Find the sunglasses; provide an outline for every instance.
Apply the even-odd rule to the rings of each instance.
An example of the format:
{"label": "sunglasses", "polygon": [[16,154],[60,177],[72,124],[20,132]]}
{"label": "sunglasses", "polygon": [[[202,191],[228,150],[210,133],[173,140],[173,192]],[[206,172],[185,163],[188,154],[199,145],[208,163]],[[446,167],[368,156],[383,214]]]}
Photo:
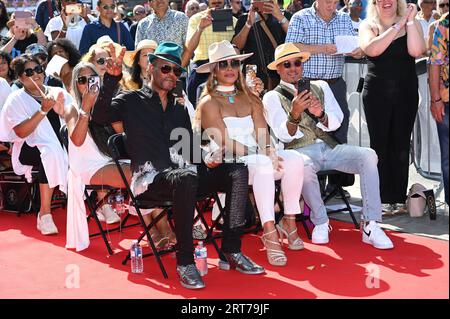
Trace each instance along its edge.
{"label": "sunglasses", "polygon": [[93,74],[92,75],[86,76],[79,76],[77,79],[77,83],[83,85],[87,83],[88,82],[88,78],[92,77],[96,77],[98,75]]}
{"label": "sunglasses", "polygon": [[43,67],[41,65],[37,65],[37,66],[33,68],[29,68],[24,70],[24,74],[28,77],[30,77],[34,75],[34,73],[38,74],[42,74],[44,71]]}
{"label": "sunglasses", "polygon": [[140,15],[145,14],[145,11],[137,11],[136,10],[135,15]]}
{"label": "sunglasses", "polygon": [[103,4],[102,9],[107,10],[112,9],[110,10],[115,10],[116,6],[115,4],[110,5],[112,6],[104,5]]}
{"label": "sunglasses", "polygon": [[100,59],[99,57],[96,61],[97,64],[100,65],[104,65],[106,62],[106,58],[101,57]]}
{"label": "sunglasses", "polygon": [[439,6],[439,8],[443,8],[446,7],[444,6],[449,7],[449,3],[440,3]]}
{"label": "sunglasses", "polygon": [[218,65],[218,69],[222,71],[227,69],[230,65],[232,69],[239,69],[241,65],[240,61],[235,59],[233,59],[231,60],[219,61],[217,65]]}
{"label": "sunglasses", "polygon": [[177,67],[173,67],[169,65],[162,65],[160,69],[162,74],[167,74],[173,71],[174,75],[178,77],[182,74],[182,72],[181,68]]}
{"label": "sunglasses", "polygon": [[199,10],[199,7],[197,6],[192,6],[194,7],[190,7],[189,10]]}
{"label": "sunglasses", "polygon": [[299,60],[298,60],[293,63],[292,63],[288,61],[283,62],[283,67],[287,69],[291,68],[292,64],[293,65],[296,67],[300,67],[302,64],[303,63]]}

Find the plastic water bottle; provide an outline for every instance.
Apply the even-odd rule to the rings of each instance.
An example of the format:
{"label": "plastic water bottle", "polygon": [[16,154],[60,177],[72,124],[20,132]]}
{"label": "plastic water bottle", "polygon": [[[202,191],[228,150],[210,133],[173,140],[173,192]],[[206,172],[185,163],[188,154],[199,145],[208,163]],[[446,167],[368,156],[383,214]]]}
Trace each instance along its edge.
{"label": "plastic water bottle", "polygon": [[131,272],[134,273],[142,273],[143,271],[143,262],[142,249],[139,244],[137,240],[133,240],[133,242],[130,250],[131,262]]}
{"label": "plastic water bottle", "polygon": [[198,244],[195,249],[195,258],[196,266],[199,271],[201,276],[205,276],[206,275],[208,271],[207,262],[207,248],[204,246],[203,241],[199,241]]}
{"label": "plastic water bottle", "polygon": [[120,215],[124,213],[125,211],[124,196],[121,192],[120,190],[116,193],[115,198],[115,209],[117,214]]}

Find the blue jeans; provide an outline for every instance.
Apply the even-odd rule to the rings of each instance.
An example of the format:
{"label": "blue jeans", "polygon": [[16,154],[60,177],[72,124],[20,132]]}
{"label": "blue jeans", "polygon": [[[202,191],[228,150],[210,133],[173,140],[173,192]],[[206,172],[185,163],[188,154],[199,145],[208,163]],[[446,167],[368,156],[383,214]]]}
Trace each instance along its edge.
{"label": "blue jeans", "polygon": [[304,181],[302,193],[305,201],[311,209],[311,221],[316,225],[320,225],[328,221],[327,211],[321,196],[319,184],[316,172],[323,170],[336,170],[350,174],[359,174],[363,207],[362,211],[365,221],[371,220],[381,222],[382,217],[378,170],[377,166],[378,158],[374,150],[369,148],[343,144],[338,145],[332,149],[325,142],[321,142],[296,149],[302,156],[304,161]]}
{"label": "blue jeans", "polygon": [[449,102],[444,103],[445,107],[445,115],[442,123],[436,122],[440,146],[441,156],[441,167],[443,176],[445,197],[445,202],[449,205],[449,193],[448,195],[449,187]]}

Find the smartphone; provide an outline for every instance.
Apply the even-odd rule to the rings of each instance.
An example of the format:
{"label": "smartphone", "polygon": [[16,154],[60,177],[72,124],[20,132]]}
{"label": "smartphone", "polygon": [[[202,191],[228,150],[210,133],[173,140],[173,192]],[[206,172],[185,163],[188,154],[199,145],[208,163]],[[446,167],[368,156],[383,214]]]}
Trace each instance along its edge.
{"label": "smartphone", "polygon": [[70,4],[66,5],[66,14],[69,15],[80,15],[82,12],[82,8],[81,4]]}
{"label": "smartphone", "polygon": [[257,65],[246,64],[246,69],[245,78],[247,86],[252,87],[253,87],[253,80],[256,78],[257,74]]}
{"label": "smartphone", "polygon": [[30,26],[29,19],[33,17],[31,12],[27,11],[17,11],[14,13],[15,21],[14,23],[15,27],[23,29],[28,29]]}
{"label": "smartphone", "polygon": [[268,2],[270,2],[270,0],[257,0],[252,2],[252,5],[255,10],[256,11],[260,13],[267,13],[265,12],[264,11],[264,4]]}
{"label": "smartphone", "polygon": [[173,95],[176,97],[183,97],[183,82],[181,80],[177,80],[176,83],[176,85],[172,91]]}
{"label": "smartphone", "polygon": [[230,9],[220,9],[216,10],[212,10],[211,12],[211,16],[213,20],[212,25],[213,32],[217,32],[230,31],[234,30],[233,23],[233,19],[232,10]]}
{"label": "smartphone", "polygon": [[303,78],[298,81],[297,86],[298,94],[299,94],[305,90],[309,92],[310,90],[310,80],[308,79],[303,79]]}
{"label": "smartphone", "polygon": [[89,92],[98,92],[100,89],[100,78],[97,76],[92,76],[88,77],[88,88]]}

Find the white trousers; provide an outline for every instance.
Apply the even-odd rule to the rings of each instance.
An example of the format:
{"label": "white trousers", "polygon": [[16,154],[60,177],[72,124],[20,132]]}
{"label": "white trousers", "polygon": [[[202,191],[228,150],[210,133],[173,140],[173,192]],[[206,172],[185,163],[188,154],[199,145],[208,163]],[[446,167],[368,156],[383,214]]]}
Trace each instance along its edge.
{"label": "white trousers", "polygon": [[284,215],[293,215],[301,213],[301,211],[299,203],[303,184],[304,168],[303,159],[298,152],[291,150],[281,150],[277,152],[278,156],[282,158],[281,164],[282,168],[280,171],[274,171],[270,157],[263,155],[249,155],[244,158],[248,166],[249,174],[249,185],[252,185],[256,203],[259,213],[262,225],[275,219],[274,203],[275,199],[275,181],[281,179],[281,190],[283,198],[284,210]]}

